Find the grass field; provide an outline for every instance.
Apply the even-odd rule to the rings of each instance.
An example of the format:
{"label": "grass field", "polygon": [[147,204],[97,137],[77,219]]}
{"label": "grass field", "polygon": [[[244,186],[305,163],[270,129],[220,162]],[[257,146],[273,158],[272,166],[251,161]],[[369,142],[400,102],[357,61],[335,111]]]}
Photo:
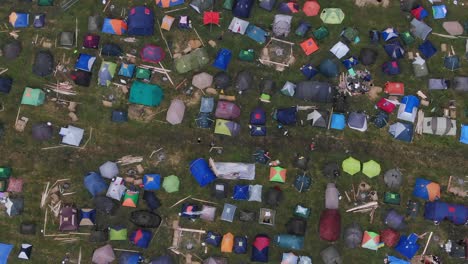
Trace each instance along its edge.
{"label": "grass field", "polygon": [[[97,59],[91,88],[78,88],[79,95],[70,99],[80,102],[78,109],[79,121],[73,125],[87,129],[85,139],[93,127],[93,137],[84,150],[66,148],[40,150],[60,143],[58,132],[50,142],[35,142],[31,136],[31,125],[40,122],[51,121],[57,129],[70,123],[65,109],[50,101],[39,107],[22,106],[21,115],[31,119],[24,133],[17,133],[13,127],[24,86],[39,87],[54,79],[50,77],[43,79],[32,74],[31,67],[35,53],[41,49],[30,45],[36,33],[54,40],[60,31],[75,31],[75,17],[79,24],[78,46],[87,29],[87,16],[94,14],[118,18],[121,8],[144,4],[154,7],[154,2],[113,0],[114,12],[102,13],[103,6],[98,1],[82,0],[66,12],[62,12],[57,1],[55,7],[44,7],[17,1],[2,1],[0,8],[1,23],[7,22],[10,11],[23,11],[47,14],[47,28],[36,30],[32,28],[22,29],[19,34],[23,47],[20,57],[11,62],[0,57],[0,67],[10,68],[6,75],[14,77],[14,87],[9,95],[0,95],[6,111],[0,112],[0,122],[5,123],[6,133],[0,143],[0,165],[12,166],[15,176],[24,178],[25,209],[23,215],[12,218],[2,214],[0,222],[0,242],[14,243],[15,247],[8,263],[20,263],[16,256],[20,243],[27,242],[34,245],[31,263],[58,263],[68,251],[75,259],[81,246],[83,250],[83,263],[91,263],[92,250],[101,245],[87,242],[85,237],[78,243],[64,244],[45,238],[41,235],[25,236],[17,234],[21,221],[34,221],[41,227],[45,213],[39,207],[41,193],[47,181],[53,182],[61,178],[71,178],[72,190],[78,192],[64,200],[80,207],[92,206],[91,197],[83,186],[83,175],[96,169],[107,160],[115,160],[125,155],[140,155],[146,157],[143,163],[146,172],[159,173],[164,176],[175,174],[181,178],[181,191],[172,195],[158,190],[157,195],[164,205],[157,211],[165,220],[148,249],[140,251],[148,258],[166,252],[171,242],[172,232],[169,228],[171,220],[176,218],[180,207],[169,208],[172,204],[188,195],[202,199],[211,199],[209,190],[200,188],[190,174],[187,164],[195,158],[212,156],[217,161],[250,162],[256,147],[265,148],[289,170],[287,183],[280,186],[284,192],[284,200],[277,209],[276,227],[240,222],[229,223],[218,220],[224,202],[236,204],[239,208],[257,211],[263,204],[252,202],[218,201],[217,219],[214,223],[181,221],[181,226],[249,236],[249,244],[257,233],[265,233],[271,236],[286,232],[284,226],[291,216],[294,206],[299,203],[312,207],[312,215],[308,220],[305,249],[296,253],[312,256],[314,263],[321,263],[319,252],[329,244],[320,240],[318,234],[319,215],[324,206],[324,192],[327,181],[321,171],[326,162],[340,162],[350,154],[362,161],[373,159],[381,163],[383,170],[398,167],[404,171],[405,184],[400,190],[403,205],[410,198],[415,177],[423,177],[446,185],[449,175],[465,176],[468,172],[468,148],[453,137],[417,136],[410,145],[391,139],[386,128],[379,130],[371,125],[366,134],[348,129],[343,132],[322,130],[308,126],[297,126],[289,128],[290,136],[284,137],[273,121],[268,120],[268,136],[264,138],[251,138],[246,129],[250,110],[259,104],[257,99],[260,92],[255,88],[239,96],[238,103],[242,109],[240,121],[244,128],[238,138],[216,137],[211,131],[196,128],[193,121],[198,111],[198,105],[187,108],[183,124],[172,126],[160,122],[115,124],[110,121],[111,109],[101,106],[102,96],[117,95],[116,88],[97,87],[97,70],[103,58]],[[336,42],[343,27],[354,26],[360,31],[361,42],[351,46],[351,54],[358,55],[360,48],[370,45],[367,35],[370,29],[382,29],[391,25],[401,32],[409,29],[409,15],[400,11],[398,1],[393,1],[386,10],[378,7],[358,8],[350,1],[319,1],[322,7],[341,7],[347,15],[342,25],[329,25],[330,36],[319,43],[320,50],[307,58],[297,45],[293,48],[297,61],[290,69],[280,73],[255,63],[246,63],[233,58],[228,71],[232,77],[243,68],[255,73],[257,86],[262,78],[273,78],[279,87],[287,80],[295,82],[303,80],[298,68],[309,61],[316,66],[323,58],[334,56],[327,51]],[[206,48],[213,59],[219,47],[230,48],[235,58],[241,49],[255,49],[258,55],[263,46],[244,36],[231,34],[226,30],[232,17],[231,12],[223,10],[221,27],[203,27],[201,16],[189,8],[171,15],[188,14],[205,44],[210,38],[217,41],[218,48]],[[382,74],[379,66],[388,58],[380,44],[378,62],[369,69],[379,87],[391,79],[405,82],[407,95],[420,90],[427,92],[427,79],[413,77],[409,59],[402,60],[402,74],[391,78]],[[440,116],[449,99],[456,99],[458,113],[457,124],[468,122],[468,118],[463,112],[468,106],[468,95],[445,91],[430,94],[431,105],[425,108],[426,115]],[[424,220],[421,213],[420,217],[410,222],[408,229],[403,233],[433,231],[442,243],[447,237],[460,238],[467,235],[467,227],[457,227],[445,222],[438,226]],[[392,249],[382,248],[376,252],[364,249],[347,250],[341,240],[335,243],[343,255],[345,263],[381,263],[385,254],[396,254]],[[311,158],[308,173],[313,179],[312,190],[299,194],[292,186],[293,178],[301,172],[293,167],[293,157],[296,152]],[[340,206],[342,211],[342,227],[357,221],[365,230],[378,231],[384,228],[380,216],[388,206],[382,205],[372,225],[367,215],[344,213],[351,206],[343,199]],[[461,69],[452,72],[443,68],[443,54],[439,52],[428,61],[430,76],[449,78],[459,75],[468,75],[467,61],[463,60]],[[340,190],[347,190],[364,179],[376,189],[381,197],[386,189],[381,176],[370,180],[360,173],[354,176],[343,174],[336,182]],[[165,47],[158,31],[153,37],[140,38],[136,44],[124,43],[121,37],[101,34],[101,43],[118,42],[128,53],[133,49],[137,50],[146,43],[152,43]],[[131,209],[121,207],[115,216],[98,215],[98,225],[102,227],[115,224],[126,224],[131,232],[135,227],[127,220]],[[274,14],[262,10],[256,4],[248,21],[270,31]],[[272,96],[272,103],[263,105],[268,114],[278,107],[309,104],[277,94]],[[364,110],[370,115],[375,114],[374,103],[366,96],[350,97],[350,110]],[[315,29],[323,24],[319,17],[306,17],[299,13],[294,17],[289,41],[297,43],[303,40],[292,33],[301,20],[307,20]],[[194,31],[183,31],[174,27],[172,31],[164,33],[171,46],[179,40],[196,39]],[[446,39],[431,35],[430,40],[438,47],[443,42],[454,46],[457,54],[464,54],[465,39]],[[180,90],[176,92],[169,83],[158,79],[166,94],[163,103],[157,110],[166,109],[173,97],[183,97]],[[448,20],[465,20],[468,7],[448,4]],[[264,190],[276,185],[268,182],[268,168],[258,164],[255,183],[264,184]],[[444,263],[460,264],[462,260],[450,259],[434,241],[430,246],[428,252],[441,256]],[[77,55],[74,50],[52,49],[57,62],[64,55],[71,58],[71,68]],[[270,249],[270,263],[280,262],[282,253],[288,251],[273,245]],[[248,255],[224,254],[231,263],[250,262],[250,246]],[[163,147],[167,158],[156,166],[150,152]],[[441,20],[427,19],[427,23],[438,33],[444,33]],[[222,154],[208,153],[210,141],[225,148]],[[140,250],[126,241],[112,242],[113,247]],[[443,192],[442,200],[451,202],[466,203],[466,201]],[[177,84],[185,78],[191,79],[192,72],[184,75],[171,74]],[[127,100],[120,96],[113,108],[127,108]],[[47,226],[47,233],[57,233],[57,218]],[[201,257],[220,254],[218,250],[210,247],[207,255],[195,251]],[[10,41],[6,33],[0,33],[0,45]],[[311,153],[306,147],[314,140],[318,148]],[[165,66],[172,69],[174,65],[168,56],[163,62]],[[162,18],[164,11],[155,7],[157,20]],[[406,49],[416,51],[420,41]],[[165,113],[160,113],[156,119],[165,121]],[[209,65],[205,70],[216,74],[216,70]],[[404,214],[404,205],[394,208]],[[221,10],[221,2],[217,2],[214,10]],[[147,208],[141,200],[138,208]],[[82,51],[88,53],[98,53],[92,50]],[[218,40],[223,31],[223,40]],[[199,136],[202,143],[196,143]]]}

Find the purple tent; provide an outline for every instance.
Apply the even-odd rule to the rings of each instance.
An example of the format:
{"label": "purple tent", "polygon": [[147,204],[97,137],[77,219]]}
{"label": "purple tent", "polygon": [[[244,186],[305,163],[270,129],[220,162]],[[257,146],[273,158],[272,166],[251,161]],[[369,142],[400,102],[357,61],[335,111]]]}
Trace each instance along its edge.
{"label": "purple tent", "polygon": [[142,60],[146,62],[157,63],[163,60],[165,56],[165,53],[162,48],[151,44],[146,44],[142,49],[140,52],[140,57],[141,55]]}
{"label": "purple tent", "polygon": [[240,115],[240,109],[237,105],[232,102],[226,101],[218,101],[217,107],[215,112],[215,116],[216,118],[229,119],[234,119],[239,117]]}

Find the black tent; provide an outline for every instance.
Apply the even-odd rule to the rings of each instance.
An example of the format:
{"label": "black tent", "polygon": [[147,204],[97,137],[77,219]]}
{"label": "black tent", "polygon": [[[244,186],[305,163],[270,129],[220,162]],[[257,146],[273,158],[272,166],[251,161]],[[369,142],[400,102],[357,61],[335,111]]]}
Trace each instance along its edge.
{"label": "black tent", "polygon": [[97,230],[91,230],[89,238],[89,241],[92,242],[98,243],[107,241],[108,239],[108,229],[99,230],[95,229]]}
{"label": "black tent", "polygon": [[51,139],[53,135],[53,128],[51,124],[49,123],[39,123],[32,126],[32,134],[33,138],[39,141],[43,141]]}
{"label": "black tent", "polygon": [[0,77],[0,92],[8,94],[10,92],[13,82],[13,80],[11,78],[7,77]]}
{"label": "black tent", "polygon": [[223,182],[215,182],[212,187],[212,196],[216,198],[217,199],[223,199],[227,197],[228,188],[229,188],[227,183]]}
{"label": "black tent", "polygon": [[174,263],[170,255],[164,255],[153,259],[152,259],[150,263],[148,264],[172,264]]}
{"label": "black tent", "polygon": [[7,59],[11,60],[17,58],[19,55],[22,49],[21,47],[21,43],[17,41],[14,41],[7,44],[3,47],[3,56]]}
{"label": "black tent", "polygon": [[251,72],[249,71],[242,71],[238,73],[238,74],[235,81],[235,86],[234,86],[237,91],[242,92],[251,88],[253,83],[253,76]]}
{"label": "black tent", "polygon": [[420,5],[420,1],[418,0],[400,0],[400,7],[401,11],[409,12],[413,9],[419,5]]}
{"label": "black tent", "polygon": [[375,63],[378,55],[378,53],[376,50],[369,48],[362,48],[360,52],[359,59],[360,62],[364,65],[371,65]]}
{"label": "black tent", "polygon": [[308,166],[309,158],[305,157],[301,155],[296,155],[294,161],[295,167],[296,167],[302,170],[307,170]]}
{"label": "black tent", "polygon": [[213,79],[213,84],[216,89],[224,89],[228,88],[231,84],[231,77],[225,72],[221,71],[216,74],[215,75]]}
{"label": "black tent", "polygon": [[92,74],[93,73],[80,70],[76,70],[71,73],[71,78],[74,82],[75,84],[80,86],[89,87],[89,86],[91,82]]}
{"label": "black tent", "polygon": [[161,202],[160,201],[156,196],[154,192],[152,191],[145,190],[143,194],[143,199],[146,203],[149,209],[154,210],[160,207],[161,206]]}
{"label": "black tent", "polygon": [[103,212],[107,214],[112,214],[115,205],[111,198],[104,196],[98,196],[93,199],[93,200],[95,207],[97,210]]}
{"label": "black tent", "polygon": [[20,225],[20,234],[27,235],[34,235],[36,232],[36,225],[35,223],[27,222],[22,222]]}
{"label": "black tent", "polygon": [[274,80],[270,79],[264,79],[260,84],[260,89],[262,92],[263,93],[267,94],[271,94],[275,91],[276,87],[276,84]]}
{"label": "black tent", "polygon": [[307,226],[307,222],[305,219],[297,218],[292,218],[287,222],[286,227],[288,233],[294,235],[300,236],[304,236],[306,231]]}
{"label": "black tent", "polygon": [[141,227],[146,228],[158,228],[161,223],[161,217],[157,214],[150,211],[144,210],[136,210],[138,211],[133,211],[130,216],[130,221],[134,224]]}
{"label": "black tent", "polygon": [[310,81],[304,81],[297,84],[295,92],[294,97],[301,99],[310,101],[315,102],[327,103],[331,102],[333,97],[332,88],[330,84],[326,82]]}
{"label": "black tent", "polygon": [[50,52],[46,51],[40,51],[36,54],[32,70],[34,74],[35,74],[42,77],[49,75],[53,72],[54,66],[54,60],[53,56]]}
{"label": "black tent", "polygon": [[265,200],[268,205],[274,206],[278,206],[283,197],[283,193],[282,192],[279,188],[275,187],[270,187],[266,195],[266,199]]}
{"label": "black tent", "polygon": [[331,180],[335,180],[341,175],[340,166],[336,163],[333,162],[333,163],[326,164],[323,170],[323,175],[327,177],[327,178]]}
{"label": "black tent", "polygon": [[244,210],[240,210],[239,216],[239,220],[242,221],[246,222],[250,222],[255,220],[255,212],[248,211]]}
{"label": "black tent", "polygon": [[119,56],[123,54],[121,47],[116,44],[104,44],[101,51],[101,55],[108,56]]}
{"label": "black tent", "polygon": [[468,92],[468,77],[454,77],[453,82],[453,88],[457,91],[464,92]]}
{"label": "black tent", "polygon": [[356,248],[360,246],[361,246],[362,239],[363,235],[363,232],[361,228],[358,224],[354,223],[353,223],[345,229],[344,234],[344,238],[346,247],[351,248]]}

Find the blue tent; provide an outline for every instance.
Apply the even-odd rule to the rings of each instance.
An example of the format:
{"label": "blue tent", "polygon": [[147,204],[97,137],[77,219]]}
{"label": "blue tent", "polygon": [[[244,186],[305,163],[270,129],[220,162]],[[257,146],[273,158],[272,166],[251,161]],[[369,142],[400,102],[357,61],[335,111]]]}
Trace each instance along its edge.
{"label": "blue tent", "polygon": [[123,54],[121,47],[116,44],[104,44],[101,51],[101,54],[105,56],[119,56]]}
{"label": "blue tent", "polygon": [[130,242],[133,244],[138,247],[144,248],[148,248],[149,244],[151,241],[152,236],[152,232],[148,230],[140,229],[135,230],[130,236]]}
{"label": "blue tent", "polygon": [[414,188],[412,194],[416,197],[426,200],[432,201],[436,200],[440,198],[440,185],[434,182],[421,178],[417,178],[415,182]]}
{"label": "blue tent", "polygon": [[46,15],[44,14],[38,14],[34,16],[33,25],[34,28],[41,28],[45,26],[45,19]]}
{"label": "blue tent", "polygon": [[214,120],[212,116],[212,113],[202,112],[200,112],[195,120],[195,122],[198,128],[209,128],[213,126]]}
{"label": "blue tent", "polygon": [[120,254],[119,260],[119,264],[140,264],[143,259],[143,258],[140,253],[124,252]]}
{"label": "blue tent", "polygon": [[222,239],[222,235],[218,233],[212,231],[208,231],[205,238],[204,242],[207,244],[217,247],[219,247],[221,243]]}
{"label": "blue tent", "polygon": [[459,141],[464,144],[468,144],[468,125],[463,124],[461,127],[460,139]]}
{"label": "blue tent", "polygon": [[85,225],[91,225],[95,224],[96,220],[96,210],[94,209],[80,209],[79,218],[79,224],[80,226]]}
{"label": "blue tent", "polygon": [[395,59],[393,60],[399,59],[404,57],[404,52],[405,52],[402,45],[399,41],[394,41],[396,42],[389,43],[384,46],[384,49],[390,58]]}
{"label": "blue tent", "polygon": [[413,258],[416,253],[420,247],[420,246],[421,245],[417,244],[418,236],[413,233],[408,236],[402,235],[395,249],[398,252],[409,259]]}
{"label": "blue tent", "polygon": [[254,4],[254,0],[237,0],[232,10],[233,14],[235,17],[244,18],[248,18],[252,9]]}
{"label": "blue tent", "polygon": [[266,121],[266,112],[261,107],[257,107],[251,112],[250,117],[250,124],[255,125],[265,125]]}
{"label": "blue tent", "polygon": [[348,70],[352,68],[356,65],[360,63],[359,62],[357,58],[353,56],[351,56],[351,57],[342,61],[342,62],[346,69],[348,69]]}
{"label": "blue tent", "polygon": [[392,39],[397,38],[399,34],[398,33],[396,29],[392,27],[386,29],[381,32],[382,38],[384,41],[388,41]]}
{"label": "blue tent", "polygon": [[230,50],[223,48],[221,48],[218,52],[214,62],[213,65],[215,67],[221,70],[226,71],[228,66],[230,62],[232,57],[232,53]]}
{"label": "blue tent", "polygon": [[155,20],[153,11],[149,8],[145,6],[138,6],[132,8],[129,13],[127,22],[128,28],[128,34],[131,35],[144,36],[153,35],[154,30],[154,26]]}
{"label": "blue tent", "polygon": [[150,264],[172,264],[174,263],[171,257],[172,256],[167,255],[163,255],[163,256],[158,257],[151,260]]}
{"label": "blue tent", "polygon": [[299,236],[287,234],[281,234],[277,236],[276,235],[275,240],[279,247],[283,248],[296,250],[300,250],[303,248],[304,242],[304,238],[303,236]]}
{"label": "blue tent", "polygon": [[247,253],[247,237],[243,236],[235,236],[234,239],[233,252],[237,254],[243,254]]}
{"label": "blue tent", "polygon": [[382,70],[385,74],[390,75],[397,75],[401,73],[400,67],[398,61],[394,60],[396,61],[391,61],[385,62],[382,66]]}
{"label": "blue tent", "polygon": [[375,30],[370,30],[369,32],[369,36],[371,43],[375,44],[379,42],[380,38],[380,36],[379,31]]}
{"label": "blue tent", "polygon": [[252,245],[252,250],[251,261],[256,262],[262,262],[267,263],[268,261],[270,238],[266,235],[261,235],[261,234],[256,236]]}
{"label": "blue tent", "polygon": [[447,13],[447,9],[445,5],[434,5],[433,7],[432,5],[432,10],[434,18],[435,19],[441,19],[445,18]]}
{"label": "blue tent", "polygon": [[386,126],[389,120],[389,116],[386,112],[380,111],[379,112],[374,118],[373,121],[374,125],[378,128],[382,128]]}
{"label": "blue tent", "polygon": [[215,180],[216,178],[215,174],[213,172],[210,168],[207,161],[203,158],[199,158],[194,160],[190,163],[190,171],[193,176],[201,187],[203,187],[209,184]]}
{"label": "blue tent", "polygon": [[29,23],[29,14],[27,13],[12,12],[9,16],[9,21],[11,25],[15,28],[23,28],[28,27]]}
{"label": "blue tent", "polygon": [[410,262],[406,261],[396,257],[392,256],[388,256],[387,259],[390,262],[387,264],[410,264]]}
{"label": "blue tent", "polygon": [[440,222],[446,219],[450,221],[456,225],[461,225],[465,224],[468,220],[468,207],[464,205],[460,204],[449,204],[444,202],[438,201],[432,202],[426,202],[425,207],[424,215],[425,219],[430,220],[436,222]]}
{"label": "blue tent", "polygon": [[249,185],[235,185],[234,188],[232,199],[237,200],[248,200],[249,198]]}
{"label": "blue tent", "polygon": [[92,68],[96,59],[96,57],[88,54],[80,53],[80,54],[75,65],[75,69],[82,70],[87,72],[91,72],[92,70]]}
{"label": "blue tent", "polygon": [[144,191],[145,190],[159,190],[161,185],[161,176],[158,174],[145,174],[143,178]]}
{"label": "blue tent", "polygon": [[120,123],[127,122],[128,120],[127,112],[119,110],[113,110],[112,112],[111,121],[116,123]]}
{"label": "blue tent", "polygon": [[422,53],[422,54],[425,59],[427,59],[433,56],[437,51],[436,47],[428,40],[427,40],[418,46],[419,51]]}
{"label": "blue tent", "polygon": [[6,264],[8,263],[8,259],[9,255],[13,248],[13,245],[9,244],[0,243],[0,264]]}
{"label": "blue tent", "polygon": [[346,119],[344,114],[340,113],[333,113],[331,117],[331,123],[330,128],[338,130],[344,130],[344,129],[346,126]]}
{"label": "blue tent", "polygon": [[320,63],[319,68],[320,73],[326,77],[331,78],[337,77],[339,74],[339,68],[337,64],[330,59],[325,59]]}
{"label": "blue tent", "polygon": [[395,139],[407,142],[411,142],[412,141],[413,133],[413,125],[409,123],[404,123],[398,122],[389,126],[389,132]]}
{"label": "blue tent", "polygon": [[246,30],[245,34],[250,38],[260,44],[262,44],[266,42],[267,37],[268,33],[264,30],[263,29],[252,24],[249,24]]}
{"label": "blue tent", "polygon": [[132,78],[136,67],[134,64],[122,63],[118,73],[118,75],[123,76],[128,78]]}
{"label": "blue tent", "polygon": [[94,172],[89,172],[84,178],[84,185],[85,187],[91,194],[94,197],[98,195],[107,191],[108,187],[107,183],[104,180],[98,173]]}
{"label": "blue tent", "polygon": [[309,63],[304,65],[300,68],[301,73],[309,80],[315,76],[319,73],[319,70],[313,66]]}
{"label": "blue tent", "polygon": [[250,130],[250,135],[253,136],[266,136],[267,132],[267,130],[266,126],[262,125],[251,125],[249,126]]}
{"label": "blue tent", "polygon": [[291,125],[296,123],[297,116],[297,107],[293,106],[295,107],[284,108],[280,109],[276,109],[273,114],[273,119],[277,120],[280,124],[285,125]]}
{"label": "blue tent", "polygon": [[295,32],[295,34],[301,37],[305,36],[305,35],[310,28],[311,28],[311,24],[307,22],[301,21]]}
{"label": "blue tent", "polygon": [[102,30],[100,30],[104,33],[119,35],[122,35],[126,33],[128,27],[125,21],[118,19],[105,18],[103,23]]}

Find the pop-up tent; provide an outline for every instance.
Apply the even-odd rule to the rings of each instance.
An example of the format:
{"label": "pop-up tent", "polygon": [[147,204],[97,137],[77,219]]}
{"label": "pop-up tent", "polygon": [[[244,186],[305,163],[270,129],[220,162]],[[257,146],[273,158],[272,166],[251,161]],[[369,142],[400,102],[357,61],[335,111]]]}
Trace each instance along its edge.
{"label": "pop-up tent", "polygon": [[127,19],[128,27],[128,34],[131,35],[144,36],[153,35],[154,27],[155,20],[153,11],[149,7],[143,6],[138,6],[130,9],[129,14]]}
{"label": "pop-up tent", "polygon": [[380,236],[381,242],[383,242],[385,246],[389,247],[393,247],[396,246],[399,241],[400,235],[397,231],[390,228],[385,229],[380,231]]}
{"label": "pop-up tent", "polygon": [[215,174],[213,172],[209,167],[208,163],[205,159],[199,158],[194,160],[190,163],[190,171],[192,175],[196,180],[201,187],[203,187],[209,184],[215,180],[216,178]]}
{"label": "pop-up tent", "polygon": [[158,106],[161,102],[164,96],[162,89],[158,85],[146,83],[135,81],[132,85],[130,90],[129,103],[139,104],[152,107],[153,106]]}
{"label": "pop-up tent", "polygon": [[361,170],[361,162],[358,160],[352,157],[350,157],[342,161],[342,167],[343,171],[351,175],[353,175],[357,173]]}
{"label": "pop-up tent", "polygon": [[125,21],[118,19],[105,18],[103,24],[101,32],[111,34],[118,35],[122,35],[126,33],[128,27]]}
{"label": "pop-up tent", "polygon": [[361,132],[365,132],[367,129],[367,117],[365,113],[359,112],[351,112],[348,118],[348,125],[350,128]]}

